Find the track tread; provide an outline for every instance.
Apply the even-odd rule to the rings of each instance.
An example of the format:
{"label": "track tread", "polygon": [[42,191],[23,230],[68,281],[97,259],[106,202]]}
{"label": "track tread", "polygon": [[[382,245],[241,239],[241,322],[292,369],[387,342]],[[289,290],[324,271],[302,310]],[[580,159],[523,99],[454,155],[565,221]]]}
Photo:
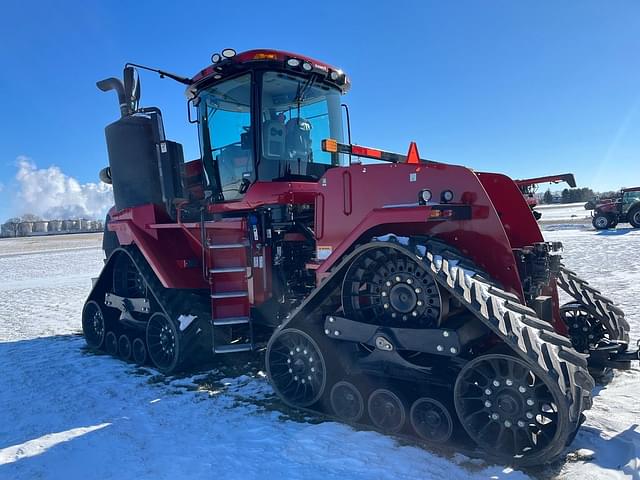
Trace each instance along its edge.
{"label": "track tread", "polygon": [[562,265],[557,278],[557,284],[561,288],[592,315],[601,322],[609,334],[611,339],[627,344],[629,343],[629,325],[622,310],[613,304],[612,300],[602,295],[600,291],[592,287],[584,280],[579,277],[576,273]]}

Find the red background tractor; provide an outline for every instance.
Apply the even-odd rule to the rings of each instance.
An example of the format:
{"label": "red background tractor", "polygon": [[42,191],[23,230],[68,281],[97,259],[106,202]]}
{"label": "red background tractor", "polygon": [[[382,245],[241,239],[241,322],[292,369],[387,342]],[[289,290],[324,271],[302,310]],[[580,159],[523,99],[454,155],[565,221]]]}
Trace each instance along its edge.
{"label": "red background tractor", "polygon": [[592,223],[596,229],[601,230],[616,227],[618,223],[629,223],[635,228],[640,228],[640,187],[632,187],[630,188],[623,188],[617,198],[605,200],[597,203],[594,208]]}

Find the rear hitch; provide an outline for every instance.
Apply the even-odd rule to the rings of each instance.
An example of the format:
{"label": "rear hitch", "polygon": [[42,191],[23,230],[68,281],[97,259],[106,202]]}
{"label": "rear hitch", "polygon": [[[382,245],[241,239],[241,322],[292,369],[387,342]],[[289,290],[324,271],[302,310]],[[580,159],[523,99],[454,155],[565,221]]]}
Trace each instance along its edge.
{"label": "rear hitch", "polygon": [[601,345],[589,351],[590,356],[591,358],[590,363],[610,368],[624,370],[631,368],[631,362],[636,361],[640,361],[640,339],[639,341],[636,350],[628,352],[626,343],[614,343]]}

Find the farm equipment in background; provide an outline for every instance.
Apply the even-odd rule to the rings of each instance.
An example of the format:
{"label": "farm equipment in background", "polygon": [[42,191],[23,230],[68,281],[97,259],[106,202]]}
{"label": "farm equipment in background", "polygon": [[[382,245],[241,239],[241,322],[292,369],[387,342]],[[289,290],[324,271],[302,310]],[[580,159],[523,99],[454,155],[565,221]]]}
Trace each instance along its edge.
{"label": "farm equipment in background", "polygon": [[[139,65],[187,85],[189,119],[197,124],[202,158],[184,163],[181,145],[166,139],[160,109],[139,107],[139,85],[133,65],[125,66],[124,83],[115,77],[98,83],[100,89],[117,91],[122,117],[105,128],[110,163],[100,177],[113,185],[115,205],[108,214],[104,245],[107,261],[85,304],[81,321],[88,346],[139,363],[149,362],[166,374],[247,352],[264,350],[267,375],[276,393],[286,404],[428,444],[450,444],[506,462],[532,466],[555,459],[574,437],[591,403],[592,375],[611,367],[627,368],[638,353],[628,351],[629,329],[623,313],[598,291],[561,264],[560,243],[546,242],[517,184],[504,175],[420,159],[415,143],[405,155],[344,143],[341,97],[350,87],[342,70],[305,56],[273,50],[253,50],[238,54],[229,49],[212,57],[213,64],[190,79]],[[574,297],[569,307],[559,305],[557,285]],[[363,164],[362,158],[379,160],[376,164]]]}
{"label": "farm equipment in background", "polygon": [[534,209],[537,205],[537,200],[535,195],[539,184],[546,183],[554,183],[566,182],[571,188],[575,188],[576,186],[575,178],[573,174],[563,174],[559,175],[555,175],[518,180],[514,180],[514,181],[522,193],[536,220],[540,220],[543,215],[539,212]]}
{"label": "farm equipment in background", "polygon": [[616,227],[618,223],[629,223],[635,228],[640,228],[640,187],[622,188],[618,197],[610,199],[603,199],[596,202],[593,207],[593,211],[592,225],[598,230],[602,230]]}

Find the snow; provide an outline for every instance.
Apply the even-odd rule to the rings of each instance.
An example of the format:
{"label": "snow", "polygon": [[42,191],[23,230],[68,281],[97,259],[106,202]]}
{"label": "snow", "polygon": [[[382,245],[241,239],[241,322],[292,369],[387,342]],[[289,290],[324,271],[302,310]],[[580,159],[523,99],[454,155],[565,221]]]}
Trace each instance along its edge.
{"label": "snow", "polygon": [[542,225],[551,224],[578,224],[591,225],[591,215],[592,211],[584,208],[585,202],[579,202],[581,203],[558,204],[539,205],[535,207],[535,210],[542,214],[540,222]]}
{"label": "snow", "polygon": [[184,331],[197,317],[193,315],[188,314],[186,315],[183,314],[178,317],[180,331]]}
{"label": "snow", "polygon": [[[150,368],[139,368],[104,355],[90,354],[79,335],[81,306],[103,264],[99,234],[0,240],[0,479],[83,479],[184,478],[391,479],[528,479],[526,473],[461,455],[442,456],[371,431],[364,431],[294,412],[277,401],[257,361],[238,367],[201,371],[187,377],[166,377]],[[640,437],[636,429],[640,411],[640,371],[636,365],[633,370],[619,373],[608,385],[597,387],[593,410],[588,411],[586,423],[567,452],[570,458],[528,473],[536,478],[638,478]],[[544,232],[547,238],[564,242],[566,264],[620,304],[632,326],[632,338],[640,337],[640,316],[636,310],[640,291],[640,265],[627,259],[635,257],[640,231],[620,229],[606,233],[576,229]]]}

